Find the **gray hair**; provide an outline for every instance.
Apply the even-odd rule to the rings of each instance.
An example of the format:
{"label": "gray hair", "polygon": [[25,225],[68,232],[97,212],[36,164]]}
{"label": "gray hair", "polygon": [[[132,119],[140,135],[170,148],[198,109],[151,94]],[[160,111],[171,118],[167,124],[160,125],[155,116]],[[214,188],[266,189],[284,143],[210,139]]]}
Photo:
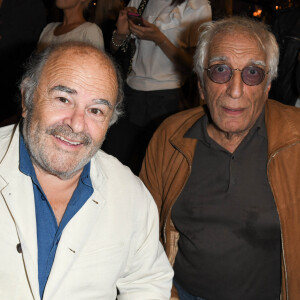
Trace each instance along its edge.
{"label": "gray hair", "polygon": [[208,66],[204,66],[205,60],[208,54],[208,50],[214,37],[220,33],[225,33],[244,32],[249,34],[255,38],[259,42],[267,57],[267,64],[269,69],[267,85],[274,79],[276,78],[279,58],[279,48],[274,35],[270,32],[268,27],[264,24],[246,17],[233,16],[235,17],[226,18],[213,22],[209,22],[202,24],[199,28],[200,34],[194,58],[194,70],[197,74],[200,80],[201,86],[204,87],[204,68]]}
{"label": "gray hair", "polygon": [[109,124],[110,126],[118,120],[119,116],[123,114],[123,105],[122,103],[124,95],[123,90],[123,82],[121,73],[118,66],[112,58],[108,55],[89,44],[78,42],[68,42],[55,45],[51,46],[39,53],[34,53],[29,59],[25,66],[25,72],[21,80],[19,87],[23,92],[24,104],[29,113],[32,112],[34,105],[34,95],[39,84],[40,79],[45,65],[53,53],[66,49],[74,48],[81,49],[89,49],[95,52],[100,53],[110,62],[116,74],[117,81],[118,87],[117,98],[113,113]]}

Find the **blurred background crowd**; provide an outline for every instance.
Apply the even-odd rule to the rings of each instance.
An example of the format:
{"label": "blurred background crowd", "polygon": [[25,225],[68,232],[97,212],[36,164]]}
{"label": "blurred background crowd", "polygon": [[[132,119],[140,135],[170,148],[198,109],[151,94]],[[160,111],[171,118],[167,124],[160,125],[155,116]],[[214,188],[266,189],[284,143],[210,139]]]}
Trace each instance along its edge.
{"label": "blurred background crowd", "polygon": [[[1,74],[0,119],[1,125],[17,122],[20,116],[20,110],[18,84],[22,71],[23,64],[33,51],[40,51],[52,43],[73,39],[87,42],[114,55],[123,42],[121,30],[128,30],[128,24],[124,27],[118,19],[120,11],[127,6],[139,6],[141,1],[97,0],[0,0],[0,70]],[[184,71],[184,57],[174,57],[170,51],[181,47],[179,42],[160,27],[157,21],[153,27],[154,37],[141,36],[136,32],[138,50],[129,73],[123,75],[126,81],[125,92],[125,115],[118,124],[113,126],[108,135],[107,140],[103,147],[108,152],[116,156],[124,163],[130,166],[134,172],[138,173],[145,148],[153,132],[164,118],[177,111],[200,105],[201,101],[197,92],[197,80],[193,74],[187,76],[180,86],[176,81],[176,75],[168,73],[169,78],[163,79],[166,74],[159,70],[149,79],[147,68],[155,68],[154,60],[158,60],[160,65],[164,65],[163,58],[168,61],[166,68],[176,66],[176,58]],[[203,22],[233,15],[241,15],[254,18],[261,22],[268,24],[276,37],[280,47],[280,58],[278,78],[273,82],[270,97],[283,103],[300,107],[299,91],[300,87],[300,0],[213,0],[209,1],[195,0],[171,0],[165,1],[168,7],[164,7],[164,13],[158,11],[158,0],[149,0],[145,12],[145,17],[150,27],[151,19],[150,12],[159,16],[164,24],[166,18],[176,13],[176,8],[183,15],[182,21],[189,5],[196,11],[191,16],[201,17]],[[151,107],[151,99],[166,98],[176,98],[176,108],[172,102],[166,110]],[[147,64],[145,72],[146,81],[140,81],[139,73],[142,68],[138,61],[144,61],[147,57]],[[150,104],[148,108],[139,108],[138,98],[149,99]],[[186,44],[186,49],[192,49],[196,46],[189,32],[189,40]],[[159,45],[160,51],[155,57],[155,48],[151,49],[151,54],[147,53],[147,49]],[[139,121],[129,119],[132,114],[139,117]],[[142,113],[143,109],[147,110],[147,123]],[[170,79],[174,75],[174,84],[169,84]],[[130,138],[135,139],[135,143],[129,143]],[[124,31],[124,37],[128,37],[128,33]],[[151,85],[151,81],[155,80],[155,85]],[[137,145],[143,145],[140,150]],[[190,58],[194,53],[190,51]],[[157,40],[162,37],[161,42]]]}

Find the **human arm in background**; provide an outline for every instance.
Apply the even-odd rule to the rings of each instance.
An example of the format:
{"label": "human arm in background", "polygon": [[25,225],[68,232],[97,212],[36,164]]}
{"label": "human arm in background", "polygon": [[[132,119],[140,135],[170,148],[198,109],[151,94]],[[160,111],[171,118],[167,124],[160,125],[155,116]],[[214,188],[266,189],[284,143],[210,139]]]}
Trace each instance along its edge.
{"label": "human arm in background", "polygon": [[188,49],[188,51],[185,51],[181,48],[175,46],[159,28],[155,25],[144,20],[143,21],[144,26],[135,25],[131,20],[128,20],[130,32],[137,36],[140,40],[148,40],[154,42],[160,48],[173,64],[177,66],[177,68],[183,71],[192,69],[193,59],[193,49]]}
{"label": "human arm in background", "polygon": [[110,47],[111,48],[111,52],[114,53],[121,47],[124,41],[130,33],[128,21],[127,12],[129,11],[133,12],[137,12],[136,8],[132,7],[127,7],[121,10],[120,10],[118,18],[116,25],[116,30],[113,34]]}

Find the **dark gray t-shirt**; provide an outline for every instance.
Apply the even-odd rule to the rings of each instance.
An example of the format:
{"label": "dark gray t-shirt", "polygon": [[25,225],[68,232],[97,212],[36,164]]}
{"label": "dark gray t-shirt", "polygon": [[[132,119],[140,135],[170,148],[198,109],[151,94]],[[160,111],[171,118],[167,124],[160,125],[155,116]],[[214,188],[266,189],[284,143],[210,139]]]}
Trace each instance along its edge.
{"label": "dark gray t-shirt", "polygon": [[198,139],[192,166],[191,174],[181,194],[174,205],[172,212],[172,219],[177,229],[180,233],[179,248],[174,267],[176,279],[190,294],[211,300],[272,300],[279,299],[281,283],[281,247],[280,226],[278,214],[267,176],[267,137],[263,112],[249,133],[234,152],[230,153],[210,138],[207,133],[208,116],[204,116],[186,133],[185,137]]}

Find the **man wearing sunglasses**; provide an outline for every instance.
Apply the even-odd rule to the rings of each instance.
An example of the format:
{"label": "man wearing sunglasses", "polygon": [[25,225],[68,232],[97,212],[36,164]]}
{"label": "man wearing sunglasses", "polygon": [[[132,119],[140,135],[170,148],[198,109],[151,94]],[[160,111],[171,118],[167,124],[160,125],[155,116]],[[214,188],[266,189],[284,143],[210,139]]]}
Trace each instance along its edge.
{"label": "man wearing sunglasses", "polygon": [[281,299],[298,300],[300,293],[300,186],[298,182],[300,171],[300,110],[267,99],[271,81],[276,77],[279,54],[275,38],[262,23],[239,17],[234,17],[202,25],[195,57],[195,70],[199,78],[199,91],[207,105],[178,113],[166,120],[153,136],[146,154],[140,176],[152,194],[159,209],[161,239],[175,272],[172,299],[213,300],[270,300]]}

